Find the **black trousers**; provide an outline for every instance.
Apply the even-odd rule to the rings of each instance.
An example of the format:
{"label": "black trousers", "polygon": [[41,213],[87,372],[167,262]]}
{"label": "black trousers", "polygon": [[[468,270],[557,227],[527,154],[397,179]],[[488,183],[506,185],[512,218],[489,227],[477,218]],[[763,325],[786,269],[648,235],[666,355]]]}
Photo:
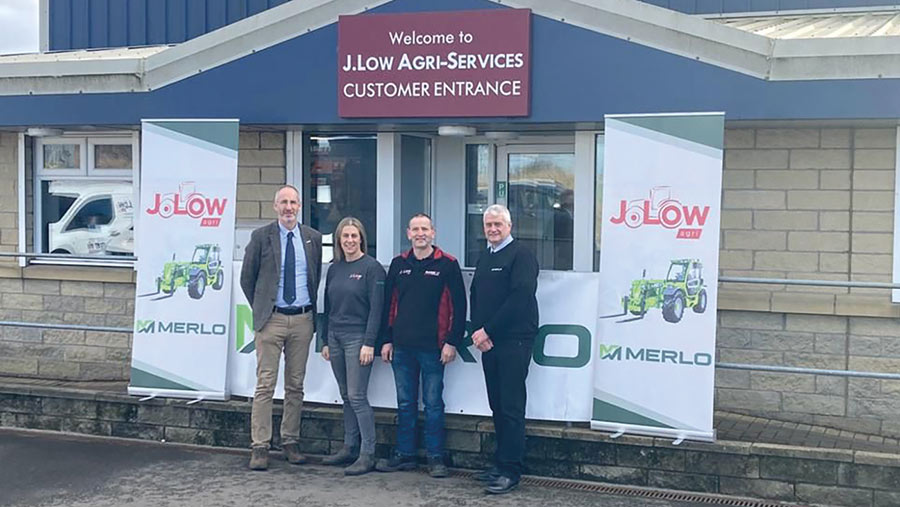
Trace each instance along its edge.
{"label": "black trousers", "polygon": [[517,480],[522,473],[525,450],[525,435],[526,379],[533,349],[533,339],[517,339],[500,338],[493,339],[494,347],[482,355],[482,361],[490,407],[492,411],[497,443],[494,463],[501,473]]}

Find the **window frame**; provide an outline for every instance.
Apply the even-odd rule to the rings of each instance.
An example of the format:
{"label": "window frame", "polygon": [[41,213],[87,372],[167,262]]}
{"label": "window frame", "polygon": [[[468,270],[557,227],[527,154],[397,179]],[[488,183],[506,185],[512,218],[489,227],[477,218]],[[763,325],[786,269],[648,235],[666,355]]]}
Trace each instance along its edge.
{"label": "window frame", "polygon": [[[86,172],[88,177],[110,178],[115,177],[131,177],[133,174],[136,155],[136,146],[133,138],[107,138],[94,136],[87,138],[86,142],[87,146],[87,164]],[[132,168],[105,168],[99,169],[95,167],[95,148],[98,146],[105,146],[108,145],[132,145]]]}
{"label": "window frame", "polygon": [[[33,138],[32,194],[31,201],[33,216],[33,242],[25,247],[38,254],[48,253],[42,251],[44,239],[43,214],[43,183],[55,181],[126,182],[131,183],[132,193],[132,202],[136,204],[132,227],[137,227],[140,207],[140,131],[116,131],[97,133],[67,132],[60,136],[43,138],[37,137]],[[44,169],[43,147],[49,144],[70,144],[79,145],[81,151],[79,169]],[[132,149],[132,168],[106,169],[96,169],[93,150],[96,145],[130,145]],[[64,259],[45,257],[34,257],[27,260],[26,265],[35,264],[116,267],[136,267],[135,261],[130,259],[122,259],[112,255],[97,255],[96,260]],[[118,213],[113,205],[113,217]],[[135,242],[135,256],[137,251],[137,246]]]}
{"label": "window frame", "polygon": [[[36,138],[34,154],[34,174],[49,177],[65,178],[82,176],[86,175],[87,168],[86,153],[86,138],[59,136],[58,137]],[[79,147],[79,167],[48,169],[44,169],[44,146],[49,145],[74,145]]]}

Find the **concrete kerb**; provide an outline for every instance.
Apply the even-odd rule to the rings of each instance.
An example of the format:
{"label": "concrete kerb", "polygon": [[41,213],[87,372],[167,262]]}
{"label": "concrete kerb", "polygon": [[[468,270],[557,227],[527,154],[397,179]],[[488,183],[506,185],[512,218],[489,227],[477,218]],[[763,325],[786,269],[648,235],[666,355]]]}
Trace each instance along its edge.
{"label": "concrete kerb", "polygon": [[[535,422],[528,425],[530,474],[598,483],[617,483],[641,486],[660,486],[678,490],[747,495],[773,500],[802,501],[823,487],[857,498],[881,498],[896,488],[883,480],[869,479],[874,470],[882,470],[885,477],[900,477],[900,455],[854,450],[809,448],[776,444],[727,441],[708,443],[687,441],[675,446],[671,439],[626,435],[613,439],[609,433],[592,431],[582,424]],[[142,401],[120,392],[104,392],[60,387],[0,383],[0,426],[141,439],[245,449],[249,446],[249,401],[236,400],[226,402],[202,401],[188,406],[185,399],[158,398]],[[489,463],[495,442],[491,419],[447,414],[447,446],[450,463],[457,468],[475,468]],[[302,443],[303,451],[313,455],[333,452],[340,443],[341,408],[308,402],[304,412]],[[396,420],[395,411],[376,409],[379,456],[390,452]],[[272,411],[280,417],[280,405]]]}

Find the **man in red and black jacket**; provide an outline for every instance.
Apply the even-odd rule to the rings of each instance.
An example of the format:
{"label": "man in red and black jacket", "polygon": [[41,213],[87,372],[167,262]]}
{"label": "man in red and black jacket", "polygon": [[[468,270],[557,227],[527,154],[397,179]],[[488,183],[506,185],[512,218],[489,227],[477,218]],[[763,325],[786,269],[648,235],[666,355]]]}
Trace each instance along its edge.
{"label": "man in red and black jacket", "polygon": [[444,404],[442,395],[444,366],[456,358],[456,349],[463,339],[466,319],[466,295],[460,268],[456,259],[433,245],[435,230],[429,215],[419,213],[410,219],[406,234],[413,247],[392,260],[385,283],[382,359],[392,364],[397,392],[398,412],[396,449],[390,459],[379,461],[375,469],[385,472],[413,469],[416,465],[416,423],[418,416],[418,396],[420,374],[425,412],[425,445],[430,475],[443,478],[448,474],[444,461]]}

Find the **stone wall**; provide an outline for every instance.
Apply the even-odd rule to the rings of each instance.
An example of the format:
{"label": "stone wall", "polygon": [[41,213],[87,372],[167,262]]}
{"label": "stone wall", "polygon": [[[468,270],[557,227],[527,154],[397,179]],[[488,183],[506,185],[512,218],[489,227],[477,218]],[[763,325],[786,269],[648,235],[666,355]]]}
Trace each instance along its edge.
{"label": "stone wall", "polygon": [[[0,251],[7,252],[12,252],[16,250],[18,243],[18,151],[18,135],[10,132],[0,132]],[[0,266],[15,265],[15,259],[0,258]]]}
{"label": "stone wall", "polygon": [[[895,151],[897,140],[896,129],[747,129],[727,131],[723,185],[720,271],[723,276],[742,276],[891,282]],[[885,290],[746,285],[729,284],[722,287],[720,308],[832,315],[900,316]]]}
{"label": "stone wall", "polygon": [[[131,334],[13,327],[0,327],[0,375],[69,380],[128,380],[131,352]],[[134,285],[129,283],[96,282],[22,278],[0,278],[0,320],[73,324],[130,328],[133,324],[134,300]]]}
{"label": "stone wall", "polygon": [[[723,276],[736,276],[891,282],[896,129],[743,129],[726,131],[720,271]],[[720,287],[718,334],[718,360],[724,362],[886,372],[900,371],[900,316],[887,290],[722,283]],[[900,382],[840,378],[831,376],[719,370],[716,377],[717,409],[896,437],[900,428]]]}
{"label": "stone wall", "polygon": [[275,218],[272,204],[276,190],[286,182],[285,132],[263,132],[242,130],[240,136],[237,199],[237,219],[260,219]]}

